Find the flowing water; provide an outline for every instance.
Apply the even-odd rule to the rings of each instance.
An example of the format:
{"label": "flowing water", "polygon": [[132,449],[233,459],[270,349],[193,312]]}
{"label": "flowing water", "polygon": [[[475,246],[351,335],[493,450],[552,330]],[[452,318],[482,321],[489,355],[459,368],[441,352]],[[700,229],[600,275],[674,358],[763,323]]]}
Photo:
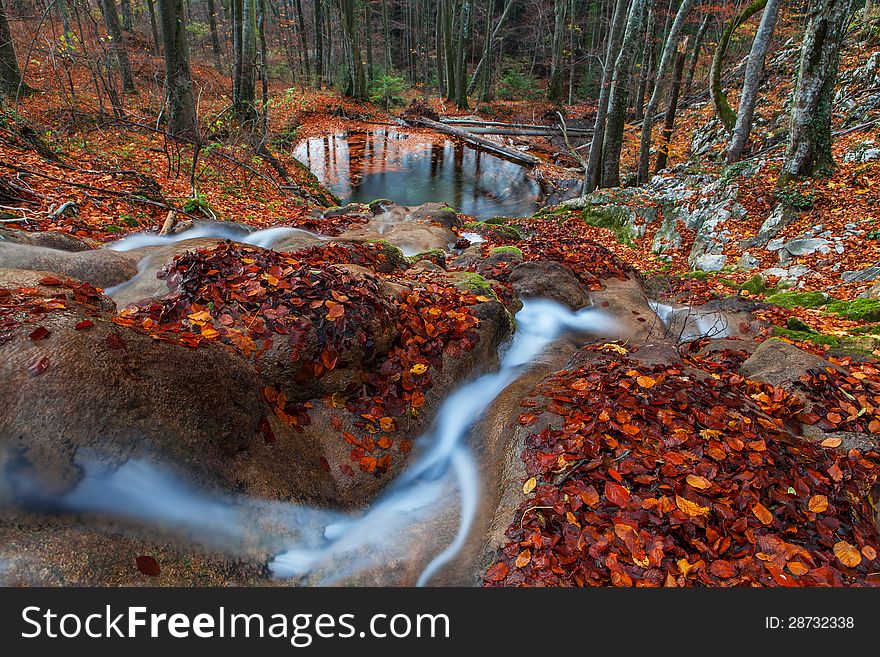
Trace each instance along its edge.
{"label": "flowing water", "polygon": [[350,132],[307,139],[296,147],[293,155],[309,168],[325,186],[346,202],[367,202],[383,198],[408,206],[418,205],[428,202],[447,202],[460,212],[482,219],[498,216],[518,217],[530,215],[537,210],[543,194],[541,186],[529,176],[526,167],[449,139],[425,139],[393,128],[382,128],[369,132]]}
{"label": "flowing water", "polygon": [[[119,467],[101,466],[95,457],[80,457],[84,476],[75,489],[61,498],[46,497],[38,486],[7,468],[3,488],[12,492],[15,502],[71,512],[100,513],[176,530],[201,543],[234,551],[234,544],[252,542],[256,531],[265,533],[260,538],[277,553],[269,565],[275,577],[313,576],[310,583],[329,584],[387,563],[388,555],[405,549],[399,537],[416,527],[428,527],[441,508],[448,506],[451,489],[459,505],[457,530],[447,543],[431,546],[434,555],[417,580],[423,586],[462,549],[474,520],[481,491],[477,464],[467,442],[472,427],[501,392],[555,339],[565,333],[608,335],[616,329],[613,320],[592,308],[574,312],[554,302],[531,298],[517,315],[517,333],[502,357],[500,368],[461,387],[446,399],[439,410],[433,427],[416,442],[418,451],[407,468],[369,508],[355,514],[297,505],[276,503],[197,490],[170,471],[153,464],[131,460]],[[271,525],[275,528],[270,534],[261,528]]]}

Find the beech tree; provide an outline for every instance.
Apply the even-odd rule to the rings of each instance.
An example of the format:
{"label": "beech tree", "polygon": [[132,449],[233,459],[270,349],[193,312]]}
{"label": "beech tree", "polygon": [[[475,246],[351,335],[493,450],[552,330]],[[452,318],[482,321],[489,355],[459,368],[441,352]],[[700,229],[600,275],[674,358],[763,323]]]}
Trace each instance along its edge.
{"label": "beech tree", "polygon": [[165,69],[165,89],[167,100],[167,123],[169,132],[175,136],[198,141],[197,118],[192,78],[189,60],[189,50],[183,0],[158,0],[159,18],[163,44]]}
{"label": "beech tree", "polygon": [[641,136],[637,175],[638,182],[643,183],[647,181],[649,164],[653,117],[656,112],[664,86],[663,82],[668,68],[672,62],[684,29],[686,19],[694,5],[696,0],[682,0],[664,45],[656,76],[656,83],[644,113]]}
{"label": "beech tree", "polygon": [[[99,0],[100,8],[103,16],[109,39],[109,49],[117,63],[122,81],[122,87],[125,92],[132,93],[136,91],[134,80],[128,54],[123,41],[122,32],[116,6],[114,0]],[[130,5],[129,7],[129,21],[130,19]],[[132,28],[129,24],[128,32]]]}
{"label": "beech tree", "polygon": [[727,164],[735,162],[740,158],[746,145],[751,130],[758,89],[763,75],[765,58],[768,50],[776,22],[780,0],[767,0],[760,24],[752,44],[746,68],[736,121],[729,147],[727,157]]}
{"label": "beech tree", "polygon": [[854,0],[811,0],[809,6],[809,18],[801,50],[800,63],[790,122],[790,136],[784,164],[779,181],[782,185],[792,178],[826,173],[834,167],[831,130],[832,106],[842,43],[853,12]]}
{"label": "beech tree", "polygon": [[614,65],[602,154],[602,187],[615,187],[620,185],[620,177],[619,173],[621,148],[626,116],[628,89],[628,82],[634,59],[638,40],[637,35],[641,33],[645,16],[646,0],[632,0],[620,51]]}
{"label": "beech tree", "polygon": [[18,64],[14,45],[6,13],[5,0],[0,0],[0,93],[15,93],[22,84],[22,79]]}

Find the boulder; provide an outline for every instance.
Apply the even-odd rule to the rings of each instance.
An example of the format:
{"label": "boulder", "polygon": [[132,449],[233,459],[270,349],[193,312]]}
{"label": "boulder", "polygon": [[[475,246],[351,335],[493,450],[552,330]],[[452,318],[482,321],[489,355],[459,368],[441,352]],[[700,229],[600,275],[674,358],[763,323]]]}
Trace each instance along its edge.
{"label": "boulder", "polygon": [[578,279],[576,275],[565,266],[558,263],[545,261],[530,261],[518,265],[511,270],[509,281],[517,295],[522,298],[544,298],[556,301],[571,309],[576,310],[590,305],[590,297],[589,292]]}
{"label": "boulder", "polygon": [[46,271],[69,276],[102,288],[108,288],[129,280],[137,274],[137,262],[139,258],[127,252],[119,252],[106,249],[97,249],[74,252],[23,244],[0,242],[0,268],[28,269],[33,270]]}
{"label": "boulder", "polygon": [[91,250],[95,246],[70,234],[57,231],[49,231],[31,232],[19,230],[0,228],[0,242],[4,242],[39,246],[64,251],[75,252]]}
{"label": "boulder", "polygon": [[741,366],[739,372],[743,375],[754,380],[780,387],[788,388],[810,369],[822,369],[835,366],[826,360],[804,351],[789,343],[778,339],[772,339],[764,341]]}

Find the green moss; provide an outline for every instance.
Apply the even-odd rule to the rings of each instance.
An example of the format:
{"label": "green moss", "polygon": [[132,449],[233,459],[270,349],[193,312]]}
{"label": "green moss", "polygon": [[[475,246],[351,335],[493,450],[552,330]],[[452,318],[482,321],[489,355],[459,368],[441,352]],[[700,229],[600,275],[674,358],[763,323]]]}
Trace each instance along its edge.
{"label": "green moss", "polygon": [[875,322],[880,321],[880,299],[859,298],[851,301],[834,301],[828,304],[827,310],[831,313],[848,320]]}
{"label": "green moss", "polygon": [[611,230],[620,244],[632,246],[634,237],[629,221],[629,216],[627,212],[621,208],[616,206],[597,206],[589,206],[583,210],[582,215],[583,220],[589,225]]}
{"label": "green moss", "polygon": [[497,300],[497,296],[492,289],[487,279],[480,275],[472,272],[458,272],[455,276],[455,285],[458,289],[482,296]]}
{"label": "green moss", "polygon": [[506,217],[502,217],[492,217],[488,219],[484,220],[484,223],[495,225],[505,225],[509,223],[510,219]]}
{"label": "green moss", "polygon": [[368,208],[374,213],[381,209],[381,206],[386,205],[391,205],[393,202],[388,199],[380,198],[372,201],[368,204]]}
{"label": "green moss", "polygon": [[804,332],[814,332],[812,328],[800,319],[796,317],[789,317],[786,322],[786,327],[791,330],[795,331]]}
{"label": "green moss", "polygon": [[835,337],[816,332],[797,331],[785,328],[773,326],[773,335],[786,338],[797,341],[807,341],[815,344],[835,346],[839,346],[839,340]]}
{"label": "green moss", "polygon": [[512,246],[502,246],[494,248],[490,251],[490,256],[495,256],[512,255],[516,256],[521,259],[523,258],[523,254],[522,250],[516,247]]}
{"label": "green moss", "polygon": [[829,302],[828,296],[822,292],[780,292],[769,296],[765,298],[766,302],[787,308],[797,307],[808,308],[816,308],[825,305]]}
{"label": "green moss", "polygon": [[520,229],[512,225],[492,224],[480,221],[478,222],[472,222],[465,225],[465,230],[475,232],[485,236],[491,236],[497,239],[503,239],[515,241],[521,240],[525,237]]}
{"label": "green moss", "polygon": [[765,294],[769,291],[766,286],[766,283],[763,277],[759,275],[755,275],[740,286],[740,289],[748,292],[753,295],[758,295]]}
{"label": "green moss", "polygon": [[850,333],[857,335],[875,335],[880,336],[880,324],[875,323],[861,326],[850,329]]}

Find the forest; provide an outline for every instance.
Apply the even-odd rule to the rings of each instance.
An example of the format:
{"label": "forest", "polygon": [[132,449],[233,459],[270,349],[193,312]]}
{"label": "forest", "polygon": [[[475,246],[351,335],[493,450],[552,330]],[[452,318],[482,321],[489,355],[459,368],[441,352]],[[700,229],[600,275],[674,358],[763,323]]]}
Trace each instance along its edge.
{"label": "forest", "polygon": [[8,586],[367,586],[863,587],[880,585],[880,14],[872,0],[0,0],[0,584]]}

